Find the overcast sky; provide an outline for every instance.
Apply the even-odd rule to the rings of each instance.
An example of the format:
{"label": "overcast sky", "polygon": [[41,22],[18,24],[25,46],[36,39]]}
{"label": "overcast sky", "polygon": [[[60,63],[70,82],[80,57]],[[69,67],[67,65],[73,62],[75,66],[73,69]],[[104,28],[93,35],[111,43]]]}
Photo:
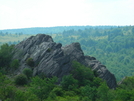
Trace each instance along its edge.
{"label": "overcast sky", "polygon": [[37,27],[42,27],[59,26],[63,26],[82,25],[134,25],[134,0],[0,0],[0,29],[9,29],[18,28]]}

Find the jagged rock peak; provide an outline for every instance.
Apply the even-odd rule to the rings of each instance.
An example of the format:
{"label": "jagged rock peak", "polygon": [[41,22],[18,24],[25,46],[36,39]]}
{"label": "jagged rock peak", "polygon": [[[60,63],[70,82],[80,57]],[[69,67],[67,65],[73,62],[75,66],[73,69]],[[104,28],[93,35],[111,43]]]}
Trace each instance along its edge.
{"label": "jagged rock peak", "polygon": [[53,40],[51,36],[44,34],[37,34],[36,36],[32,36],[25,41],[29,41],[28,42],[34,41],[36,45],[41,44],[43,42],[53,42]]}
{"label": "jagged rock peak", "polygon": [[75,60],[84,65],[91,68],[91,69],[96,71],[99,75],[99,77],[106,81],[109,87],[111,88],[115,88],[116,86],[116,80],[114,75],[108,71],[106,67],[103,65],[97,60],[94,57],[86,56],[84,54],[79,43],[73,43],[69,45],[62,47],[62,44],[54,42],[51,36],[43,34],[39,34],[35,36],[32,36],[26,40],[25,40],[21,42],[15,46],[15,50],[13,52],[14,54],[13,59],[18,59],[20,62],[20,67],[14,72],[17,73],[17,74],[22,72],[24,68],[32,68],[26,64],[26,60],[29,58],[32,58],[34,62],[33,75],[38,75],[42,73],[46,75],[48,77],[57,76],[61,81],[61,79],[64,75],[68,75],[72,69],[72,61],[74,61]]}

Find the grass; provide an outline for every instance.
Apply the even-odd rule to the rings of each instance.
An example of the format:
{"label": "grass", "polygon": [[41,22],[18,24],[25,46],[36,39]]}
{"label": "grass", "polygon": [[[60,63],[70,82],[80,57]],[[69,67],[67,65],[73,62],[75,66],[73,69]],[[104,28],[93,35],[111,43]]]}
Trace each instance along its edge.
{"label": "grass", "polygon": [[20,36],[13,34],[9,35],[7,35],[1,36],[0,34],[0,41],[2,44],[5,43],[12,42],[16,42],[21,41],[33,35],[30,34],[29,36],[29,34],[19,35]]}

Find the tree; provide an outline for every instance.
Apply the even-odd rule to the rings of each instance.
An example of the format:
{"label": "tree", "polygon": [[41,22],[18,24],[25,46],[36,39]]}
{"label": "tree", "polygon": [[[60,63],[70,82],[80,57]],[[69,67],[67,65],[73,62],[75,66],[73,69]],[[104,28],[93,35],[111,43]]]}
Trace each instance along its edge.
{"label": "tree", "polygon": [[[130,91],[123,89],[116,89],[116,99],[122,101],[133,101],[129,99],[131,99],[131,96]],[[133,95],[133,94],[132,93],[132,95]]]}
{"label": "tree", "polygon": [[23,72],[27,77],[28,78],[32,77],[32,73],[33,73],[31,69],[29,68],[25,68],[23,71]]}
{"label": "tree", "polygon": [[121,88],[127,90],[132,90],[134,87],[134,76],[130,77],[125,77],[122,82],[119,86],[119,88]]}
{"label": "tree", "polygon": [[112,47],[110,45],[106,46],[106,49],[105,49],[108,53],[113,51]]}
{"label": "tree", "polygon": [[29,87],[30,92],[34,94],[42,101],[44,99],[46,99],[51,91],[51,89],[52,91],[55,86],[55,84],[57,80],[57,78],[56,77],[52,78],[46,78],[42,79],[37,76],[35,77],[33,77],[30,84],[30,89]]}
{"label": "tree", "polygon": [[82,98],[81,99],[85,101],[85,100],[88,101],[95,101],[96,99],[97,88],[95,87],[90,87],[89,85],[85,85],[87,86],[84,86],[80,88],[81,92],[81,96]]}
{"label": "tree", "polygon": [[80,86],[84,86],[91,83],[92,79],[93,81],[94,74],[92,70],[90,68],[86,67],[83,65],[75,61],[73,63],[73,70],[71,72],[72,76],[73,74],[74,79],[78,80],[79,87]]}
{"label": "tree", "polygon": [[109,89],[106,83],[105,82],[101,84],[97,90],[97,96],[99,97],[100,101],[112,101],[112,100],[108,93],[109,93]]}
{"label": "tree", "polygon": [[27,65],[30,65],[28,66],[32,67],[34,66],[34,62],[32,58],[28,58],[26,61]]}
{"label": "tree", "polygon": [[1,67],[5,67],[9,66],[12,56],[11,52],[14,46],[13,45],[9,46],[8,44],[3,44],[0,48],[0,65]]}
{"label": "tree", "polygon": [[12,86],[12,82],[4,75],[3,76],[0,72],[0,100],[5,101],[5,100],[11,98],[9,99],[14,98],[16,89],[15,90],[15,86]]}
{"label": "tree", "polygon": [[24,85],[28,83],[28,79],[27,79],[26,75],[22,74],[20,74],[16,76],[15,79],[15,84],[18,85]]}
{"label": "tree", "polygon": [[73,78],[74,77],[70,74],[71,75],[67,75],[63,76],[61,83],[62,88],[65,90],[72,90],[78,87],[77,86],[78,81],[77,80]]}
{"label": "tree", "polygon": [[19,63],[18,59],[16,59],[12,61],[10,65],[11,68],[14,69],[18,69],[19,65]]}
{"label": "tree", "polygon": [[39,101],[38,97],[34,94],[28,91],[23,91],[19,89],[15,92],[15,96],[14,99],[10,100],[13,101]]}

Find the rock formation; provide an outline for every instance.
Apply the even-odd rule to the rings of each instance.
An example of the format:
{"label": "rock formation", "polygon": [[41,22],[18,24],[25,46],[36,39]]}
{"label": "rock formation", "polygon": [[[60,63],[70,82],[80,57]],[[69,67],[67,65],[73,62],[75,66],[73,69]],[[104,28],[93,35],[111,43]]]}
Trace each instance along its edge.
{"label": "rock formation", "polygon": [[20,62],[20,66],[16,72],[16,73],[20,73],[22,72],[24,68],[28,68],[30,67],[26,64],[26,60],[29,58],[32,58],[34,62],[33,76],[34,75],[38,75],[42,73],[43,73],[48,77],[56,76],[60,79],[65,75],[69,74],[72,68],[72,61],[75,60],[88,67],[92,68],[92,70],[96,70],[99,75],[99,77],[106,81],[109,87],[111,88],[115,88],[116,86],[116,80],[114,75],[108,71],[104,65],[103,65],[97,60],[93,57],[88,56],[84,56],[84,54],[81,48],[79,43],[73,43],[69,45],[62,47],[62,44],[54,42],[51,36],[43,34],[39,34],[35,36],[32,36],[26,40],[25,40],[21,42],[15,46],[15,50],[13,51],[14,55],[13,59],[18,59]]}

